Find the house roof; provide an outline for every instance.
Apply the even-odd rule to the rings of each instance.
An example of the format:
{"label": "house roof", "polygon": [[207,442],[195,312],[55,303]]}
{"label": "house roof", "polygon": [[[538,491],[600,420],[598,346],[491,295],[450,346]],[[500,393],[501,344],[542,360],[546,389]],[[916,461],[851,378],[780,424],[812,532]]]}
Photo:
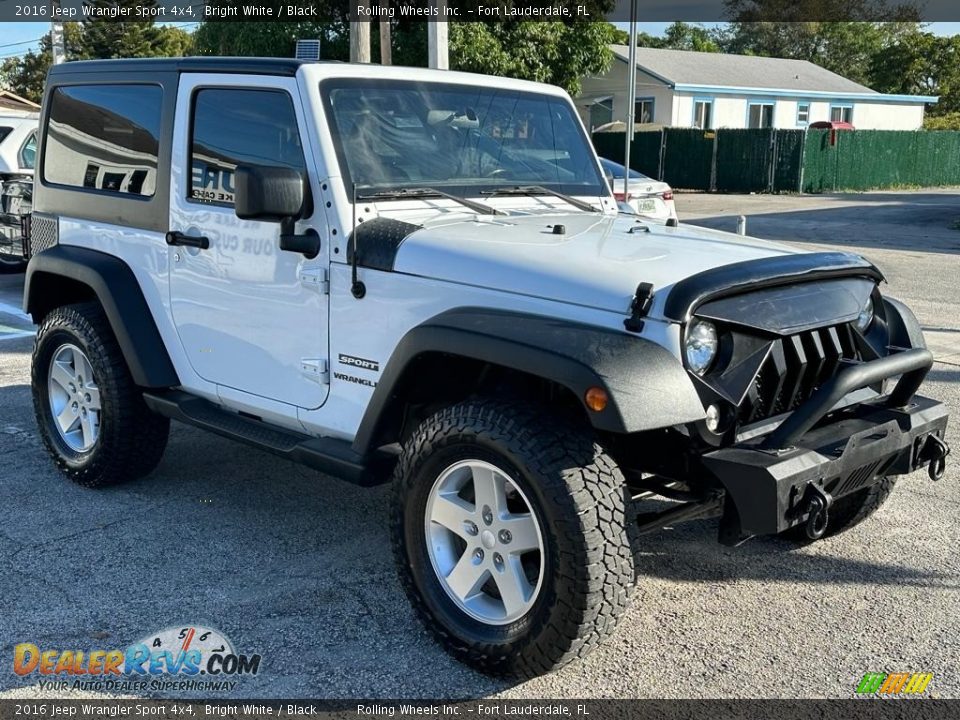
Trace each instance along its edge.
{"label": "house roof", "polygon": [[0,89],[0,108],[7,110],[17,110],[32,114],[39,111],[40,105],[17,95],[7,90]]}
{"label": "house roof", "polygon": [[[877,101],[937,102],[937,97],[889,95],[882,94],[808,61],[791,59],[638,47],[636,51],[637,67],[678,90],[747,91],[751,94],[817,96],[854,98],[868,96]],[[629,63],[629,45],[610,45],[615,57]]]}

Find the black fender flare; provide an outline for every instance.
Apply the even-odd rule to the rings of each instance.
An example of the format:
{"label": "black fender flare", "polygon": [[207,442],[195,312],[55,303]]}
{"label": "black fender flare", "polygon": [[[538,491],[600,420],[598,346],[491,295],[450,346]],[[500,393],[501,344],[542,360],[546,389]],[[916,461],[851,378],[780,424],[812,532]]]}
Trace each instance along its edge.
{"label": "black fender flare", "polygon": [[[386,409],[398,392],[398,384],[410,364],[423,354],[436,353],[478,360],[547,379],[568,389],[578,398],[594,429],[614,433],[631,433],[702,420],[705,410],[682,363],[665,348],[643,337],[550,317],[509,311],[467,307],[448,310],[407,331],[387,363],[363,417],[352,447],[362,455],[372,450]],[[611,401],[602,412],[589,411],[584,402],[585,391],[594,386],[605,388]]]}
{"label": "black fender flare", "polygon": [[889,344],[904,348],[927,348],[921,325],[912,311],[902,302],[894,298],[883,296],[883,306],[882,310],[887,327]]}
{"label": "black fender flare", "polygon": [[180,382],[137,279],[127,264],[117,257],[91,249],[60,244],[35,255],[28,264],[24,287],[24,309],[38,324],[47,313],[56,307],[84,300],[70,291],[79,283],[89,288],[101,305],[113,331],[135,383],[141,387],[162,388],[179,386]]}

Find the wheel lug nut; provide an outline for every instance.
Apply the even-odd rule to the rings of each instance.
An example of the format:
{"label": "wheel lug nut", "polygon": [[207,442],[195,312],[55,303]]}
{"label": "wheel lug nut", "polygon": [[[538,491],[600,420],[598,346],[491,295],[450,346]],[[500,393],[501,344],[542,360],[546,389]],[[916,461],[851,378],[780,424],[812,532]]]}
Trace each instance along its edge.
{"label": "wheel lug nut", "polygon": [[477,525],[473,522],[468,520],[464,522],[465,531],[470,535],[474,536],[478,534],[478,529]]}
{"label": "wheel lug nut", "polygon": [[91,401],[91,397],[89,393],[88,393],[84,395],[84,402],[88,403]]}
{"label": "wheel lug nut", "polygon": [[483,549],[477,548],[474,552],[473,556],[475,561],[479,562],[483,560],[484,556]]}
{"label": "wheel lug nut", "polygon": [[504,561],[502,556],[498,553],[494,553],[493,557],[493,561],[495,566],[498,570],[502,570],[504,566]]}
{"label": "wheel lug nut", "polygon": [[512,535],[509,530],[504,529],[499,532],[499,538],[500,542],[506,544],[510,543],[512,539]]}
{"label": "wheel lug nut", "polygon": [[487,525],[492,524],[493,520],[493,515],[491,510],[488,506],[484,506],[482,510],[482,516],[483,522]]}
{"label": "wheel lug nut", "polygon": [[84,406],[81,411],[82,417],[86,418],[87,416],[87,410]]}

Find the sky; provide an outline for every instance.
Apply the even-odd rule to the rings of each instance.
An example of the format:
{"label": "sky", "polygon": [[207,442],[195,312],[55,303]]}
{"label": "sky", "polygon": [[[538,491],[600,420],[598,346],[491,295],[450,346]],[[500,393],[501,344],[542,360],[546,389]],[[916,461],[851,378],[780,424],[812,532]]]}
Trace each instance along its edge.
{"label": "sky", "polygon": [[[49,23],[42,22],[34,23],[17,22],[11,23],[0,23],[0,58],[23,54],[36,47],[40,37],[49,31]],[[928,24],[928,30],[938,35],[953,35],[960,34],[960,22],[936,22]],[[647,23],[640,22],[637,27],[640,31],[655,35],[661,35],[669,24],[665,22]],[[614,23],[620,27],[627,30],[628,23]],[[704,23],[709,27],[720,23]]]}

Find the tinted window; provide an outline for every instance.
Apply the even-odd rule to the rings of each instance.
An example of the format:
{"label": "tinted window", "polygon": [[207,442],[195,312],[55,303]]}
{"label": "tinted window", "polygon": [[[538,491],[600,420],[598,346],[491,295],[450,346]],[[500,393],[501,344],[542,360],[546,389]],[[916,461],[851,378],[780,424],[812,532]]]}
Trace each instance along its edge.
{"label": "tinted window", "polygon": [[233,204],[233,173],[238,165],[280,166],[306,171],[293,103],[289,95],[284,91],[225,89],[202,89],[195,94],[192,120],[191,185],[190,196],[192,200],[229,206]]}
{"label": "tinted window", "polygon": [[27,169],[33,169],[35,166],[37,143],[37,138],[36,134],[32,134],[23,146],[20,152],[20,167]]}
{"label": "tinted window", "polygon": [[8,127],[4,127],[0,126],[0,143],[5,139],[7,135],[9,135],[13,128]]}
{"label": "tinted window", "polygon": [[59,87],[52,93],[43,163],[43,177],[46,182],[91,189],[122,195],[153,196],[156,184],[162,90],[156,85],[88,85]]}
{"label": "tinted window", "polygon": [[491,87],[384,80],[348,79],[324,82],[323,90],[345,183],[363,190],[432,187],[463,196],[476,195],[491,189],[521,185],[541,185],[565,193],[596,196],[606,193],[606,186],[597,170],[595,154],[570,103],[556,96]]}

